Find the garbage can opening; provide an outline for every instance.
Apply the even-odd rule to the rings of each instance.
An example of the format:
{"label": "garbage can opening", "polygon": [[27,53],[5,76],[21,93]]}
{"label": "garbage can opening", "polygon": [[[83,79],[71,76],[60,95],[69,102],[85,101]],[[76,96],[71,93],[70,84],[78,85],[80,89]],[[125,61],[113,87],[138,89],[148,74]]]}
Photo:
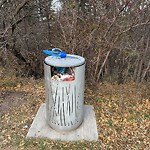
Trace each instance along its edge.
{"label": "garbage can opening", "polygon": [[56,67],[52,66],[51,69],[51,79],[57,81],[71,81],[75,80],[75,67]]}

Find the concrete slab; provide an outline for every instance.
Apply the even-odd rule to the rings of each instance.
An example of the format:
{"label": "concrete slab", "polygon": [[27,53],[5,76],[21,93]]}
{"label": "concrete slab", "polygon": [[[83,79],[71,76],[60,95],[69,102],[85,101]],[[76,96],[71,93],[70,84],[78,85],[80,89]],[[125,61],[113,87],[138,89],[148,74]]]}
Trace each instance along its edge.
{"label": "concrete slab", "polygon": [[93,106],[89,105],[84,105],[84,118],[83,122],[76,130],[68,132],[59,132],[54,130],[47,124],[45,116],[46,106],[44,102],[40,107],[37,113],[29,130],[26,137],[29,138],[33,137],[36,138],[40,138],[45,137],[54,140],[70,141],[87,140],[87,141],[98,140],[98,135],[96,121],[94,110]]}

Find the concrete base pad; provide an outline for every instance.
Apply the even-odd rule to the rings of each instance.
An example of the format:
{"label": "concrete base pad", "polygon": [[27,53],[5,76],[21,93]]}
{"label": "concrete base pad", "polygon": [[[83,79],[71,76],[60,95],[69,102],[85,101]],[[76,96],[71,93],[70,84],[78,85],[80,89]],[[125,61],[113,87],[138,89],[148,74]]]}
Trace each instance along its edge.
{"label": "concrete base pad", "polygon": [[33,137],[38,137],[40,138],[45,137],[54,140],[70,141],[85,140],[90,141],[99,139],[98,138],[98,136],[96,122],[94,110],[93,106],[89,105],[84,105],[84,118],[83,122],[76,130],[68,132],[59,132],[54,130],[47,124],[45,116],[46,110],[46,106],[44,102],[40,107],[37,113],[29,130],[26,137],[28,138]]}

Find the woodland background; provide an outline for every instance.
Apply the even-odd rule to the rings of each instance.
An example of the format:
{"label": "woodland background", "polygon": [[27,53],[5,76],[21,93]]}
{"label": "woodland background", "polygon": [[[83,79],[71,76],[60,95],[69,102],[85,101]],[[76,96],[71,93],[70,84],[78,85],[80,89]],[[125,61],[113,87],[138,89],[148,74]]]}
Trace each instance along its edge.
{"label": "woodland background", "polygon": [[58,10],[52,8],[52,0],[0,0],[0,65],[7,68],[15,71],[16,76],[34,76],[35,78],[39,78],[43,76],[43,61],[45,57],[42,53],[42,49],[50,49],[56,47],[58,47],[64,50],[68,53],[80,55],[86,58],[86,77],[89,82],[96,83],[103,80],[112,81],[116,81],[119,83],[123,83],[127,81],[132,80],[138,83],[150,80],[150,0],[104,0],[106,1],[98,0],[60,0],[61,6]]}

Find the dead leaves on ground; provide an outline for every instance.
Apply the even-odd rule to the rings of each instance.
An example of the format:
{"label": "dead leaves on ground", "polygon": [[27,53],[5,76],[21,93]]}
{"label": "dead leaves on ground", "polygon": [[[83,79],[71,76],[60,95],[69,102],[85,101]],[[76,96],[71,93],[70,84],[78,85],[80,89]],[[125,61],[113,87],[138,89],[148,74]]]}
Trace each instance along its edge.
{"label": "dead leaves on ground", "polygon": [[[150,91],[150,87],[145,85],[138,89],[137,88],[137,87],[134,83],[132,84],[117,85],[117,84],[104,83],[103,85],[99,86],[95,93],[91,90],[87,89],[86,92],[86,101],[91,104],[94,104],[95,108],[97,121],[98,125],[99,137],[100,141],[102,142],[103,148],[110,149],[117,149],[121,148],[124,149],[128,148],[137,149],[142,149],[150,147]],[[147,94],[143,95],[143,92]]]}
{"label": "dead leaves on ground", "polygon": [[99,137],[99,141],[88,142],[84,141],[74,142],[69,142],[53,141],[46,139],[30,139],[26,140],[25,137],[37,111],[41,104],[45,101],[44,86],[44,80],[25,79],[17,80],[15,79],[10,85],[8,80],[7,83],[3,80],[3,86],[1,86],[1,91],[24,92],[23,101],[25,101],[16,106],[12,107],[8,112],[1,116],[1,124],[0,129],[1,133],[0,137],[0,141],[2,141],[0,146],[3,147],[14,146],[23,149],[141,149],[150,148],[150,127],[149,129],[150,121],[150,91],[149,86],[143,85],[139,88],[133,83],[121,85],[106,83],[102,84],[95,89],[91,88],[86,88],[85,93],[85,104],[92,105],[94,106],[97,122]]}

